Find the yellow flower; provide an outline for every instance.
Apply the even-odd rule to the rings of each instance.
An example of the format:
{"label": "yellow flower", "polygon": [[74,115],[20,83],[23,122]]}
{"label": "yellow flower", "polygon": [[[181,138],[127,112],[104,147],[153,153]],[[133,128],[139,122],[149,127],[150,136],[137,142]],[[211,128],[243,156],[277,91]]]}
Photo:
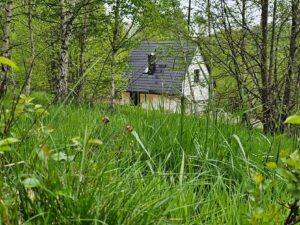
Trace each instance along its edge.
{"label": "yellow flower", "polygon": [[254,176],[254,180],[257,185],[259,185],[263,182],[264,178],[262,174],[258,173]]}

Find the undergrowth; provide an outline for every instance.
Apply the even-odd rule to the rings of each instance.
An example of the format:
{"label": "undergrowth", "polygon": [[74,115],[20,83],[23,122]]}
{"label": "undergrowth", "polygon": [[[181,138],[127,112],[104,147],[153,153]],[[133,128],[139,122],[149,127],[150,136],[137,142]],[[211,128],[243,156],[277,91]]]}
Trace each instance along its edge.
{"label": "undergrowth", "polygon": [[[291,149],[294,141],[284,135],[270,137],[262,134],[259,130],[246,128],[226,121],[207,120],[205,116],[184,116],[182,125],[180,115],[161,112],[144,110],[137,107],[117,107],[113,113],[104,106],[96,106],[92,107],[76,105],[58,106],[49,107],[47,115],[39,116],[33,111],[27,111],[10,130],[10,136],[18,141],[5,144],[10,148],[0,153],[0,224],[219,224],[249,224],[259,220],[259,210],[290,200],[286,192],[285,182],[280,178],[274,186],[257,194],[256,189],[259,176],[266,178],[275,176],[273,171],[268,168],[268,162],[277,162],[282,149]],[[284,207],[278,207],[270,224],[283,224],[289,211]]]}

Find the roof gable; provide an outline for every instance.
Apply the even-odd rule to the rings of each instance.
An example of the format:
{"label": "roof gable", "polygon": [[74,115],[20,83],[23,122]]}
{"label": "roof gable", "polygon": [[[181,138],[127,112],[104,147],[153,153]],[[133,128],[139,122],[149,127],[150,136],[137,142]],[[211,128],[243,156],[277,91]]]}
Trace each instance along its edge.
{"label": "roof gable", "polygon": [[[190,64],[196,51],[196,46],[184,44],[168,42],[143,42],[139,47],[132,50],[129,62],[130,69],[126,73],[126,75],[129,80],[127,90],[130,91],[157,93],[176,94],[180,93],[182,88],[182,83],[186,70],[184,60],[186,54],[188,63]],[[156,57],[156,69],[153,75],[143,73],[148,66],[148,57],[151,53],[155,53]]]}

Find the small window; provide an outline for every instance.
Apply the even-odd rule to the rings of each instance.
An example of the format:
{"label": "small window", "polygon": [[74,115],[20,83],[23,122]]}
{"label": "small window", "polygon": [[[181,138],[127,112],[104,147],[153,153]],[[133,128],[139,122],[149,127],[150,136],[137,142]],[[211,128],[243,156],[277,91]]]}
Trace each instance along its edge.
{"label": "small window", "polygon": [[199,83],[200,70],[199,69],[195,69],[197,70],[194,70],[194,81],[195,83]]}

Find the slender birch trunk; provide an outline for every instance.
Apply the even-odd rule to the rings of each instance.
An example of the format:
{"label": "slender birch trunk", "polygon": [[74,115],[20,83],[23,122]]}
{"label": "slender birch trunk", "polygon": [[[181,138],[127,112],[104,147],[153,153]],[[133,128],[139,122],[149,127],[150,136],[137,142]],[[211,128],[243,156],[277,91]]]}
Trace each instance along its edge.
{"label": "slender birch trunk", "polygon": [[[190,91],[192,98],[192,108],[194,108],[195,114],[197,108],[195,96],[194,91],[192,86],[191,75],[189,69],[188,61],[189,47],[189,40],[187,40],[187,49],[185,53],[184,51],[184,55],[185,71],[185,77],[186,75],[188,79],[188,83]],[[191,0],[189,0],[188,17],[188,31],[189,31],[188,35],[190,35],[191,16]]]}
{"label": "slender birch trunk", "polygon": [[[269,66],[269,70],[268,74],[269,78],[268,78],[270,83],[272,83],[273,79],[274,70],[274,66],[275,50],[275,45],[276,37],[275,39],[276,29],[277,11],[277,0],[274,0],[273,7],[272,24],[271,38],[270,43],[270,49]],[[269,90],[272,92],[276,92],[276,90]]]}
{"label": "slender birch trunk", "polygon": [[[5,58],[10,58],[10,41],[11,27],[12,17],[13,13],[12,8],[13,3],[12,0],[8,0],[6,3],[5,10],[5,16],[4,27],[3,31],[4,35],[2,43],[2,56],[7,57]],[[8,66],[4,65],[2,65],[1,68],[2,72],[1,76],[0,93],[0,97],[2,97],[6,94],[7,86],[7,76],[10,69]]]}
{"label": "slender birch trunk", "polygon": [[115,64],[116,52],[114,51],[112,52],[111,63],[111,92],[110,107],[113,108],[114,108],[115,100],[115,92],[116,94],[115,87],[115,70],[116,62]]}
{"label": "slender birch trunk", "polygon": [[33,30],[32,7],[32,0],[28,0],[28,24],[29,32],[30,44],[31,56],[29,70],[26,79],[25,93],[26,95],[30,95],[31,87],[31,83],[33,71],[34,64],[35,58],[35,47]]}
{"label": "slender birch trunk", "polygon": [[276,103],[276,98],[275,96],[278,91],[276,89],[274,75],[274,71],[275,51],[275,44],[276,40],[275,36],[276,32],[277,9],[277,0],[274,0],[273,7],[272,23],[271,32],[270,46],[269,57],[268,78],[268,98],[270,110],[270,114],[269,116],[271,119],[272,132],[276,132],[274,131],[280,129],[275,119]]}
{"label": "slender birch trunk", "polygon": [[76,95],[77,98],[80,99],[80,96],[83,89],[84,83],[84,78],[83,78],[85,71],[85,54],[86,42],[88,26],[88,10],[86,10],[83,21],[83,25],[82,30],[80,37],[80,44],[79,42],[80,48],[80,61],[78,78],[79,82],[78,86],[77,86],[75,91]]}
{"label": "slender birch trunk", "polygon": [[[211,4],[211,0],[207,0],[207,5],[206,10],[208,23],[207,25],[208,39],[208,43],[210,47],[212,44],[212,19]],[[212,63],[212,59],[211,55],[209,55],[208,62],[209,81],[209,87],[210,99],[213,98],[214,93],[213,92],[213,80]]]}
{"label": "slender birch trunk", "polygon": [[[246,9],[247,4],[247,0],[242,0],[242,32],[241,49],[241,53],[242,58],[245,58],[246,48],[246,40],[247,32],[246,28],[247,24],[246,13],[247,7]],[[242,83],[243,84],[242,91],[243,105],[244,103],[244,94],[245,96],[246,92],[249,99],[249,95],[245,87],[245,80],[246,80],[242,73],[240,74]],[[250,125],[250,123],[248,119],[248,115],[247,112],[244,111],[242,115],[242,123],[245,124]]]}
{"label": "slender birch trunk", "polygon": [[70,8],[68,9],[67,5],[65,0],[60,0],[61,14],[61,46],[60,55],[58,85],[57,96],[59,101],[63,100],[67,97],[68,91],[68,72],[69,56],[68,52],[73,28],[73,15],[72,11],[74,7],[75,3],[74,1],[70,1]]}
{"label": "slender birch trunk", "polygon": [[117,41],[118,41],[120,17],[120,0],[116,0],[115,3],[116,3],[114,13],[114,20],[113,35],[111,43],[112,52],[111,59],[111,86],[110,107],[113,108],[114,106],[116,91],[115,85],[116,65],[116,56],[118,52],[118,45]]}

